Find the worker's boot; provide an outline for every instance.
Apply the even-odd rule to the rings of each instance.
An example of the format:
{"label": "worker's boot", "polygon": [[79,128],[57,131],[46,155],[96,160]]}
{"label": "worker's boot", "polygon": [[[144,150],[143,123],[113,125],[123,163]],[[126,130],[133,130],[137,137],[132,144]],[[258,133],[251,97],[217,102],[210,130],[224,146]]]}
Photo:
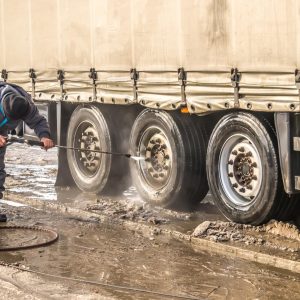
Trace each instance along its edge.
{"label": "worker's boot", "polygon": [[[0,222],[6,222],[7,220],[7,218],[6,214],[1,214],[0,212]],[[4,198],[3,197],[3,193],[1,191],[0,193],[0,199]]]}
{"label": "worker's boot", "polygon": [[0,214],[0,222],[7,222],[7,218],[6,214]]}

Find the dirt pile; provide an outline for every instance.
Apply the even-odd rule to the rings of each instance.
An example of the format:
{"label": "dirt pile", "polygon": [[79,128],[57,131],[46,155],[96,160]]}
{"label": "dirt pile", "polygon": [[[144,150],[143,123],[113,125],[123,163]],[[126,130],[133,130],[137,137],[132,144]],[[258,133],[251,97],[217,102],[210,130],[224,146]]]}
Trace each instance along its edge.
{"label": "dirt pile", "polygon": [[192,235],[195,237],[205,237],[211,240],[216,241],[222,242],[227,241],[237,241],[237,240],[246,242],[250,243],[254,243],[255,241],[251,239],[247,239],[245,233],[244,235],[243,230],[248,228],[251,226],[249,225],[236,224],[231,222],[225,222],[215,221],[213,222],[209,221],[205,221],[197,226]]}
{"label": "dirt pile", "polygon": [[300,232],[298,228],[294,225],[289,223],[280,222],[273,220],[267,224],[262,226],[266,232],[276,235],[295,240],[300,242]]}
{"label": "dirt pile", "polygon": [[263,245],[269,248],[285,251],[294,252],[298,252],[300,247],[300,232],[295,225],[294,225],[273,220],[266,224],[261,226],[254,226],[234,223],[230,222],[212,221],[206,221],[197,226],[192,234],[193,237],[203,238],[218,242],[224,242],[241,243],[247,245],[254,245],[259,246]]}
{"label": "dirt pile", "polygon": [[134,202],[129,202],[125,199],[119,199],[117,200],[103,197],[97,199],[97,204],[87,205],[87,210],[95,212],[100,211],[106,215],[110,216],[114,219],[120,219],[141,222],[145,222],[157,225],[160,224],[165,224],[169,222],[167,219],[159,216],[152,210],[147,208],[147,204],[138,201]]}

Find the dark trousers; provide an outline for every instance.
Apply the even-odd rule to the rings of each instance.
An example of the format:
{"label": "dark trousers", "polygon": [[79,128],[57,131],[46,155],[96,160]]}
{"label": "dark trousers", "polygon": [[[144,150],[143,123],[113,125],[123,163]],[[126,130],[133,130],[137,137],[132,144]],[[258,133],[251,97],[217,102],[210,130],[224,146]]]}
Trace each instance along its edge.
{"label": "dark trousers", "polygon": [[6,176],[5,165],[5,160],[6,146],[4,147],[0,147],[0,192],[3,192],[5,189],[4,185]]}

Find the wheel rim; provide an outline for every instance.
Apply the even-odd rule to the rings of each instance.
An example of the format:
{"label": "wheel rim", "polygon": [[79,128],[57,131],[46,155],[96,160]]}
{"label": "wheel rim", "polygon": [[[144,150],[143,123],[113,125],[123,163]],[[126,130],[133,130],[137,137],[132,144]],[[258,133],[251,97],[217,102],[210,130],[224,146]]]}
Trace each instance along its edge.
{"label": "wheel rim", "polygon": [[220,179],[223,189],[227,197],[226,201],[227,205],[237,207],[241,209],[246,209],[254,202],[260,191],[262,183],[262,162],[258,150],[252,140],[247,136],[240,134],[235,134],[228,138],[225,142],[221,150],[218,168]]}
{"label": "wheel rim", "polygon": [[[75,136],[74,140],[73,147],[77,148],[81,148],[89,150],[101,150],[101,144],[99,135],[94,124],[90,122],[84,121],[78,125],[75,132]],[[96,174],[101,164],[101,154],[96,152],[88,151],[78,151],[74,150],[74,153],[76,161],[80,170],[85,176],[92,177]]]}
{"label": "wheel rim", "polygon": [[172,169],[172,155],[171,146],[166,134],[158,127],[153,126],[146,129],[143,134],[140,140],[138,147],[138,151],[140,155],[145,157],[145,160],[138,162],[142,175],[145,181],[152,187],[159,190],[166,186],[169,180]]}

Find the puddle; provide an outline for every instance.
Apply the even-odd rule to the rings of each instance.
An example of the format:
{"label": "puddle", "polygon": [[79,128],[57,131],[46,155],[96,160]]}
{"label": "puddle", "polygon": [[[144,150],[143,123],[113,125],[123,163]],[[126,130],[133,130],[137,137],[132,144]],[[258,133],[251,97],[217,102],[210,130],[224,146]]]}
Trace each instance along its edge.
{"label": "puddle", "polygon": [[[18,223],[34,224],[58,228],[60,235],[59,241],[49,247],[8,253],[0,253],[0,260],[28,266],[32,269],[53,274],[103,282],[106,283],[127,286],[178,295],[214,299],[294,299],[298,293],[300,286],[299,277],[287,272],[283,272],[257,264],[213,254],[208,252],[195,253],[189,246],[169,239],[165,237],[153,236],[149,238],[127,231],[120,227],[71,220],[58,215],[34,211],[29,208],[18,208],[10,213],[14,222],[14,215],[18,215]],[[110,290],[111,295],[119,299],[163,299],[142,293],[122,293]],[[30,219],[26,218],[30,214]]]}

